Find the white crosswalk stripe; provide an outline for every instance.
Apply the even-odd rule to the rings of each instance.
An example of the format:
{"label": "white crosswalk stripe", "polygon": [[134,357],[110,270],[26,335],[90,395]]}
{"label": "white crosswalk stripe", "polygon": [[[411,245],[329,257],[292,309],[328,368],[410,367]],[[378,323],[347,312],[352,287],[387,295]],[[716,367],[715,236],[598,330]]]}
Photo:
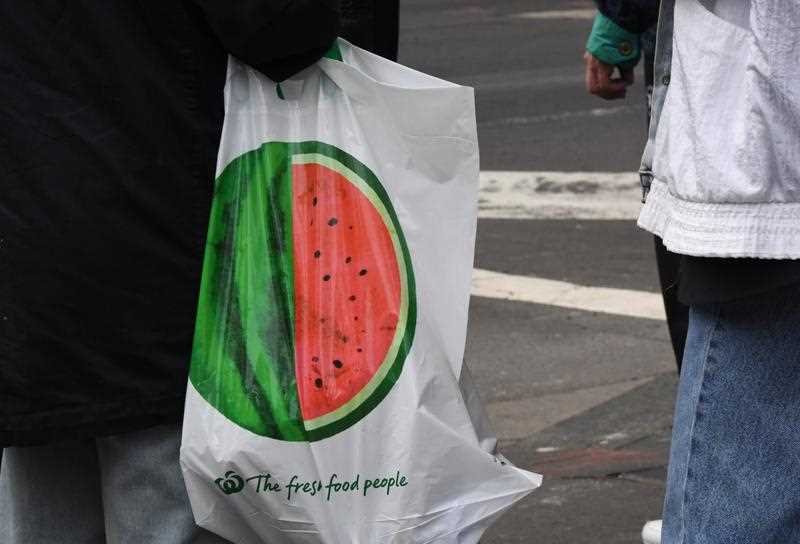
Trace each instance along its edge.
{"label": "white crosswalk stripe", "polygon": [[597,13],[597,9],[579,9],[557,10],[535,11],[519,13],[514,15],[515,18],[519,18],[539,20],[549,20],[568,19],[589,20],[593,19]]}
{"label": "white crosswalk stripe", "polygon": [[633,172],[560,172],[538,171],[483,171],[480,176],[479,217],[484,218],[553,219],[634,220],[638,215],[641,205],[641,191],[638,175]]}
{"label": "white crosswalk stripe", "polygon": [[479,269],[473,271],[472,296],[533,303],[607,314],[655,320],[665,320],[665,313],[661,296],[655,293],[617,288],[583,286],[561,281],[525,276],[513,275]]}

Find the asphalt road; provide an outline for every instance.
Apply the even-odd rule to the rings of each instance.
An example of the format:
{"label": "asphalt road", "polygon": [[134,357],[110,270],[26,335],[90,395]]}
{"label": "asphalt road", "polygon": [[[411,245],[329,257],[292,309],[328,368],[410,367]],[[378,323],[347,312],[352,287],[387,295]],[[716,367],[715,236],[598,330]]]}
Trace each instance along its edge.
{"label": "asphalt road", "polygon": [[400,62],[428,73],[475,88],[483,170],[535,170],[632,171],[638,169],[642,139],[645,135],[645,100],[642,85],[634,86],[625,102],[604,102],[586,95],[583,86],[583,50],[592,20],[587,18],[526,18],[526,14],[570,10],[580,13],[592,9],[593,3],[584,0],[401,0]]}
{"label": "asphalt road", "polygon": [[[660,516],[675,383],[674,361],[663,321],[623,317],[546,305],[473,297],[466,356],[506,455],[518,465],[545,474],[545,485],[507,514],[487,533],[483,543],[605,544],[638,542],[643,522]],[[608,103],[586,95],[583,86],[582,50],[591,24],[592,2],[580,0],[401,0],[400,62],[426,72],[476,89],[482,170],[633,172],[637,169],[645,132],[645,99],[641,84],[632,89],[626,101]],[[582,220],[562,216],[557,219],[480,219],[475,263],[478,268],[516,275],[553,279],[579,285],[659,292],[651,236],[637,229],[634,220]]]}

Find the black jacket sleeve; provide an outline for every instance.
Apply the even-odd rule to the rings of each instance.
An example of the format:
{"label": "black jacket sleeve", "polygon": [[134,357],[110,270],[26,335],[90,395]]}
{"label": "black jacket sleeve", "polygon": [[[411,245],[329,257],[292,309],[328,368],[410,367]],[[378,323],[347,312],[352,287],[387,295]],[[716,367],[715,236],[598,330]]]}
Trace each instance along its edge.
{"label": "black jacket sleeve", "polygon": [[659,12],[660,0],[595,0],[600,11],[618,25],[628,31],[639,35],[657,23]]}
{"label": "black jacket sleeve", "polygon": [[195,0],[203,11],[210,25],[228,52],[262,72],[275,81],[281,81],[312,64],[322,57],[338,34],[340,25],[340,15],[339,0]]}
{"label": "black jacket sleeve", "polygon": [[398,52],[399,16],[399,0],[341,0],[342,36],[356,45],[391,60],[396,61]]}

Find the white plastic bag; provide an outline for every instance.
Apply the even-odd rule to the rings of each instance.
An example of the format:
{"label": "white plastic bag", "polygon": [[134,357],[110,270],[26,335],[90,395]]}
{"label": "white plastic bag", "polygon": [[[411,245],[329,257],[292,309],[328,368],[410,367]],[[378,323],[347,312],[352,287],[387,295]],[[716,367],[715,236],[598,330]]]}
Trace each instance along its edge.
{"label": "white plastic bag", "polygon": [[540,484],[540,476],[515,468],[494,452],[468,375],[461,376],[477,213],[478,157],[473,91],[408,69],[340,41],[342,61],[326,59],[279,86],[232,58],[225,93],[226,109],[185,414],[181,460],[196,523],[238,544],[323,543],[327,544],[430,543],[475,544],[493,519]]}

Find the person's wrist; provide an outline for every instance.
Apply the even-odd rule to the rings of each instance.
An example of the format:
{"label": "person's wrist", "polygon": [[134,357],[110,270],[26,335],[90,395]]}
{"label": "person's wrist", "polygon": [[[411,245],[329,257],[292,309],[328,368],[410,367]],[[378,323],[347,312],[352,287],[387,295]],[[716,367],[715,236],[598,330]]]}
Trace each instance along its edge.
{"label": "person's wrist", "polygon": [[625,69],[631,68],[637,64],[641,56],[640,36],[621,27],[602,13],[598,12],[593,25],[592,31],[586,45],[586,49],[590,54],[603,63]]}

